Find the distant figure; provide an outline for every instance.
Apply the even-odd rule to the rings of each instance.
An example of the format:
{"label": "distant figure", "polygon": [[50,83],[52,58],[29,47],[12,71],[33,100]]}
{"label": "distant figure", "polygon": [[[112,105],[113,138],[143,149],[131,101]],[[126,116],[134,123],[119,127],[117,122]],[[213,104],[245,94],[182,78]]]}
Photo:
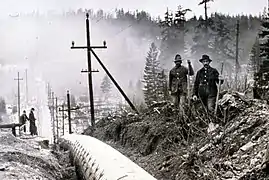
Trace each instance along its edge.
{"label": "distant figure", "polygon": [[29,114],[30,127],[30,131],[31,135],[37,135],[37,128],[35,123],[36,119],[34,115],[34,113],[35,109],[33,108],[31,108],[31,110]]}
{"label": "distant figure", "polygon": [[21,125],[22,127],[23,125],[23,130],[25,134],[26,132],[26,121],[29,120],[29,119],[26,114],[26,112],[27,111],[23,110],[23,113],[20,117],[19,122]]}

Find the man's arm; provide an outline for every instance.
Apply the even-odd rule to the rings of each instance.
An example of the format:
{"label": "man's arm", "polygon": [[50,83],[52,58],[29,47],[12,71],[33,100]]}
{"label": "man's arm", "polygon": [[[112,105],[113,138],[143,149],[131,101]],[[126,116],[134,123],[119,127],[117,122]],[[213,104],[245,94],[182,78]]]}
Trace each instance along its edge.
{"label": "man's arm", "polygon": [[198,71],[196,75],[196,78],[194,83],[194,87],[193,91],[194,95],[198,96],[198,91],[200,80],[200,76],[199,78],[200,74],[200,71]]}
{"label": "man's arm", "polygon": [[194,75],[194,71],[190,61],[188,61],[188,74],[189,76],[193,76]]}
{"label": "man's arm", "polygon": [[173,76],[170,70],[169,74],[169,78],[168,87],[171,92],[172,80]]}

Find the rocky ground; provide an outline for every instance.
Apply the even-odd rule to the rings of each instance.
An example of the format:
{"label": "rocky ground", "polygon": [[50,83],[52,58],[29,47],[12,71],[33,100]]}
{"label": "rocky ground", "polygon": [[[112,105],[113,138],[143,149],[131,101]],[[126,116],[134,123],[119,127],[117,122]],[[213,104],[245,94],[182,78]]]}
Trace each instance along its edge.
{"label": "rocky ground", "polygon": [[0,179],[3,180],[35,179],[50,180],[75,180],[74,168],[70,167],[68,160],[68,156],[67,152],[61,152],[49,149],[48,145],[41,139],[37,137],[33,138],[28,136],[24,136],[19,138],[13,136],[10,132],[4,131],[0,131]]}
{"label": "rocky ground", "polygon": [[269,179],[267,167],[267,158],[269,161],[269,154],[267,151],[267,146],[269,138],[269,107],[265,102],[256,100],[247,99],[244,95],[237,93],[226,93],[221,95],[220,106],[221,106],[218,118],[207,115],[202,107],[197,103],[192,103],[191,109],[186,111],[185,117],[180,117],[171,104],[166,102],[158,103],[138,115],[130,113],[117,114],[108,117],[98,122],[96,131],[93,133],[89,128],[85,133],[96,137],[111,145],[127,156],[154,176],[159,180],[220,180],[224,179],[235,180],[258,180]]}

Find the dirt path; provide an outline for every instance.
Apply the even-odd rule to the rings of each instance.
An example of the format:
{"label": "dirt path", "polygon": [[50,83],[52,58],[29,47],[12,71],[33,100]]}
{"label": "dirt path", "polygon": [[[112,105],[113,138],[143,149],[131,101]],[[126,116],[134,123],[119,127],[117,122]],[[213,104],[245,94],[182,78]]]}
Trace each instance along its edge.
{"label": "dirt path", "polygon": [[0,180],[36,179],[49,180],[60,179],[63,177],[61,167],[57,160],[51,152],[51,150],[46,148],[39,143],[42,140],[39,138],[34,138],[20,139],[15,137],[11,134],[6,132],[0,132]]}

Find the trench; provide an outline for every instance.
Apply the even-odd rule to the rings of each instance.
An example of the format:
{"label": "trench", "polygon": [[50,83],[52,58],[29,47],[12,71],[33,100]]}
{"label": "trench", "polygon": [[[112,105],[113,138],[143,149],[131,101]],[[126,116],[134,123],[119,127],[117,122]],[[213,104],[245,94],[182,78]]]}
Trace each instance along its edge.
{"label": "trench", "polygon": [[75,165],[73,160],[72,159],[71,153],[70,150],[65,147],[56,144],[52,146],[53,151],[52,152],[58,161],[61,167],[61,172],[62,176],[59,178],[60,177],[55,177],[55,179],[60,180],[83,180],[82,175],[77,166]]}

